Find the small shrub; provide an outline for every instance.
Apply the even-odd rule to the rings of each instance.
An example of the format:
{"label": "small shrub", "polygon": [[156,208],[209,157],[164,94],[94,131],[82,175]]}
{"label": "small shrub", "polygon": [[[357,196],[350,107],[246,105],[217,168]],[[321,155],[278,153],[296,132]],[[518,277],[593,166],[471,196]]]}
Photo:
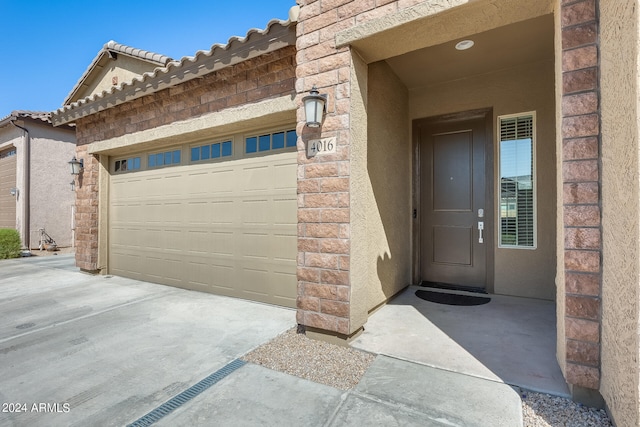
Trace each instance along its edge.
{"label": "small shrub", "polygon": [[17,230],[13,229],[0,229],[0,259],[16,258],[20,256],[21,242],[19,234]]}

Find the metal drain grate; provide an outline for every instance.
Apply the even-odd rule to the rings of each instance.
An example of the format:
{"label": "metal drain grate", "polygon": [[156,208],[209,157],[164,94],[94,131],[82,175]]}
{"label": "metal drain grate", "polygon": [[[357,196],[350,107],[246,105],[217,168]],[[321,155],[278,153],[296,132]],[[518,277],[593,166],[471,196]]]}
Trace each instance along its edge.
{"label": "metal drain grate", "polygon": [[238,359],[236,359],[217,371],[197,383],[169,400],[145,415],[127,426],[128,427],[143,427],[151,425],[170,413],[224,378],[228,375],[246,364],[246,362]]}

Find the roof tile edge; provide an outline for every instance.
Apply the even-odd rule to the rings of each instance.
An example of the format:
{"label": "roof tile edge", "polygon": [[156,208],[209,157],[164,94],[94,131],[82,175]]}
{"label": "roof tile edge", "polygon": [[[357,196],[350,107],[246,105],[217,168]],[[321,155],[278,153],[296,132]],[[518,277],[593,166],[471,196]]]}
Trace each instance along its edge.
{"label": "roof tile edge", "polygon": [[[139,94],[135,98],[161,89],[155,89],[151,92],[135,91],[146,82],[159,76],[168,74],[171,70],[183,68],[196,63],[203,57],[209,58],[215,56],[219,51],[226,52],[234,49],[236,44],[245,44],[255,33],[264,36],[269,35],[273,28],[277,25],[285,30],[296,25],[299,13],[299,6],[295,6],[290,9],[288,20],[271,19],[263,30],[254,28],[247,31],[245,37],[231,36],[225,45],[217,43],[212,45],[208,51],[201,50],[196,52],[193,56],[186,56],[178,60],[171,60],[163,67],[158,67],[151,72],[144,73],[139,78],[135,77],[129,82],[125,82],[117,86],[112,87],[109,91],[104,91],[63,106],[51,112],[51,118],[54,126],[62,125],[104,109],[100,108],[91,109],[91,113],[87,112],[88,108],[76,115],[72,113],[81,107],[87,107],[119,92],[128,91]],[[112,102],[110,107],[120,104],[129,100],[129,99]],[[109,44],[118,45],[115,41],[110,41],[105,46]],[[125,95],[122,99],[129,98]]]}

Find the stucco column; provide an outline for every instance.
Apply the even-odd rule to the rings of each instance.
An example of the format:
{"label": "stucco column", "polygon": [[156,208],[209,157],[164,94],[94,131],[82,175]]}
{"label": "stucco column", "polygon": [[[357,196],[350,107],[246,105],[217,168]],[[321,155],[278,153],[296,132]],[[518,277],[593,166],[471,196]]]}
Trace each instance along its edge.
{"label": "stucco column", "polygon": [[616,426],[640,426],[640,278],[640,127],[638,119],[640,108],[640,16],[637,0],[617,0],[613,2],[601,2],[600,10],[602,137],[602,226],[603,230],[602,315],[601,333],[602,337],[600,390]]}

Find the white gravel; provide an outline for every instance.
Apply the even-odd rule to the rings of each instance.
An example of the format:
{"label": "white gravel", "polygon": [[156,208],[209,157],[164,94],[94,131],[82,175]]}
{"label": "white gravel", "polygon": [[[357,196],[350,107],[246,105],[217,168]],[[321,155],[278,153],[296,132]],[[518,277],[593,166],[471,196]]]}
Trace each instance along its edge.
{"label": "white gravel", "polygon": [[524,427],[608,427],[613,426],[604,410],[599,410],[582,405],[565,398],[538,393],[523,391],[521,393],[524,423]]}
{"label": "white gravel", "polygon": [[[303,333],[298,333],[295,328],[286,332],[244,356],[243,360],[285,373],[343,390],[347,390],[356,386],[375,358],[375,355],[354,349],[307,338]],[[611,427],[612,424],[604,410],[598,410],[575,403],[569,399],[523,390],[521,392],[524,427]]]}

